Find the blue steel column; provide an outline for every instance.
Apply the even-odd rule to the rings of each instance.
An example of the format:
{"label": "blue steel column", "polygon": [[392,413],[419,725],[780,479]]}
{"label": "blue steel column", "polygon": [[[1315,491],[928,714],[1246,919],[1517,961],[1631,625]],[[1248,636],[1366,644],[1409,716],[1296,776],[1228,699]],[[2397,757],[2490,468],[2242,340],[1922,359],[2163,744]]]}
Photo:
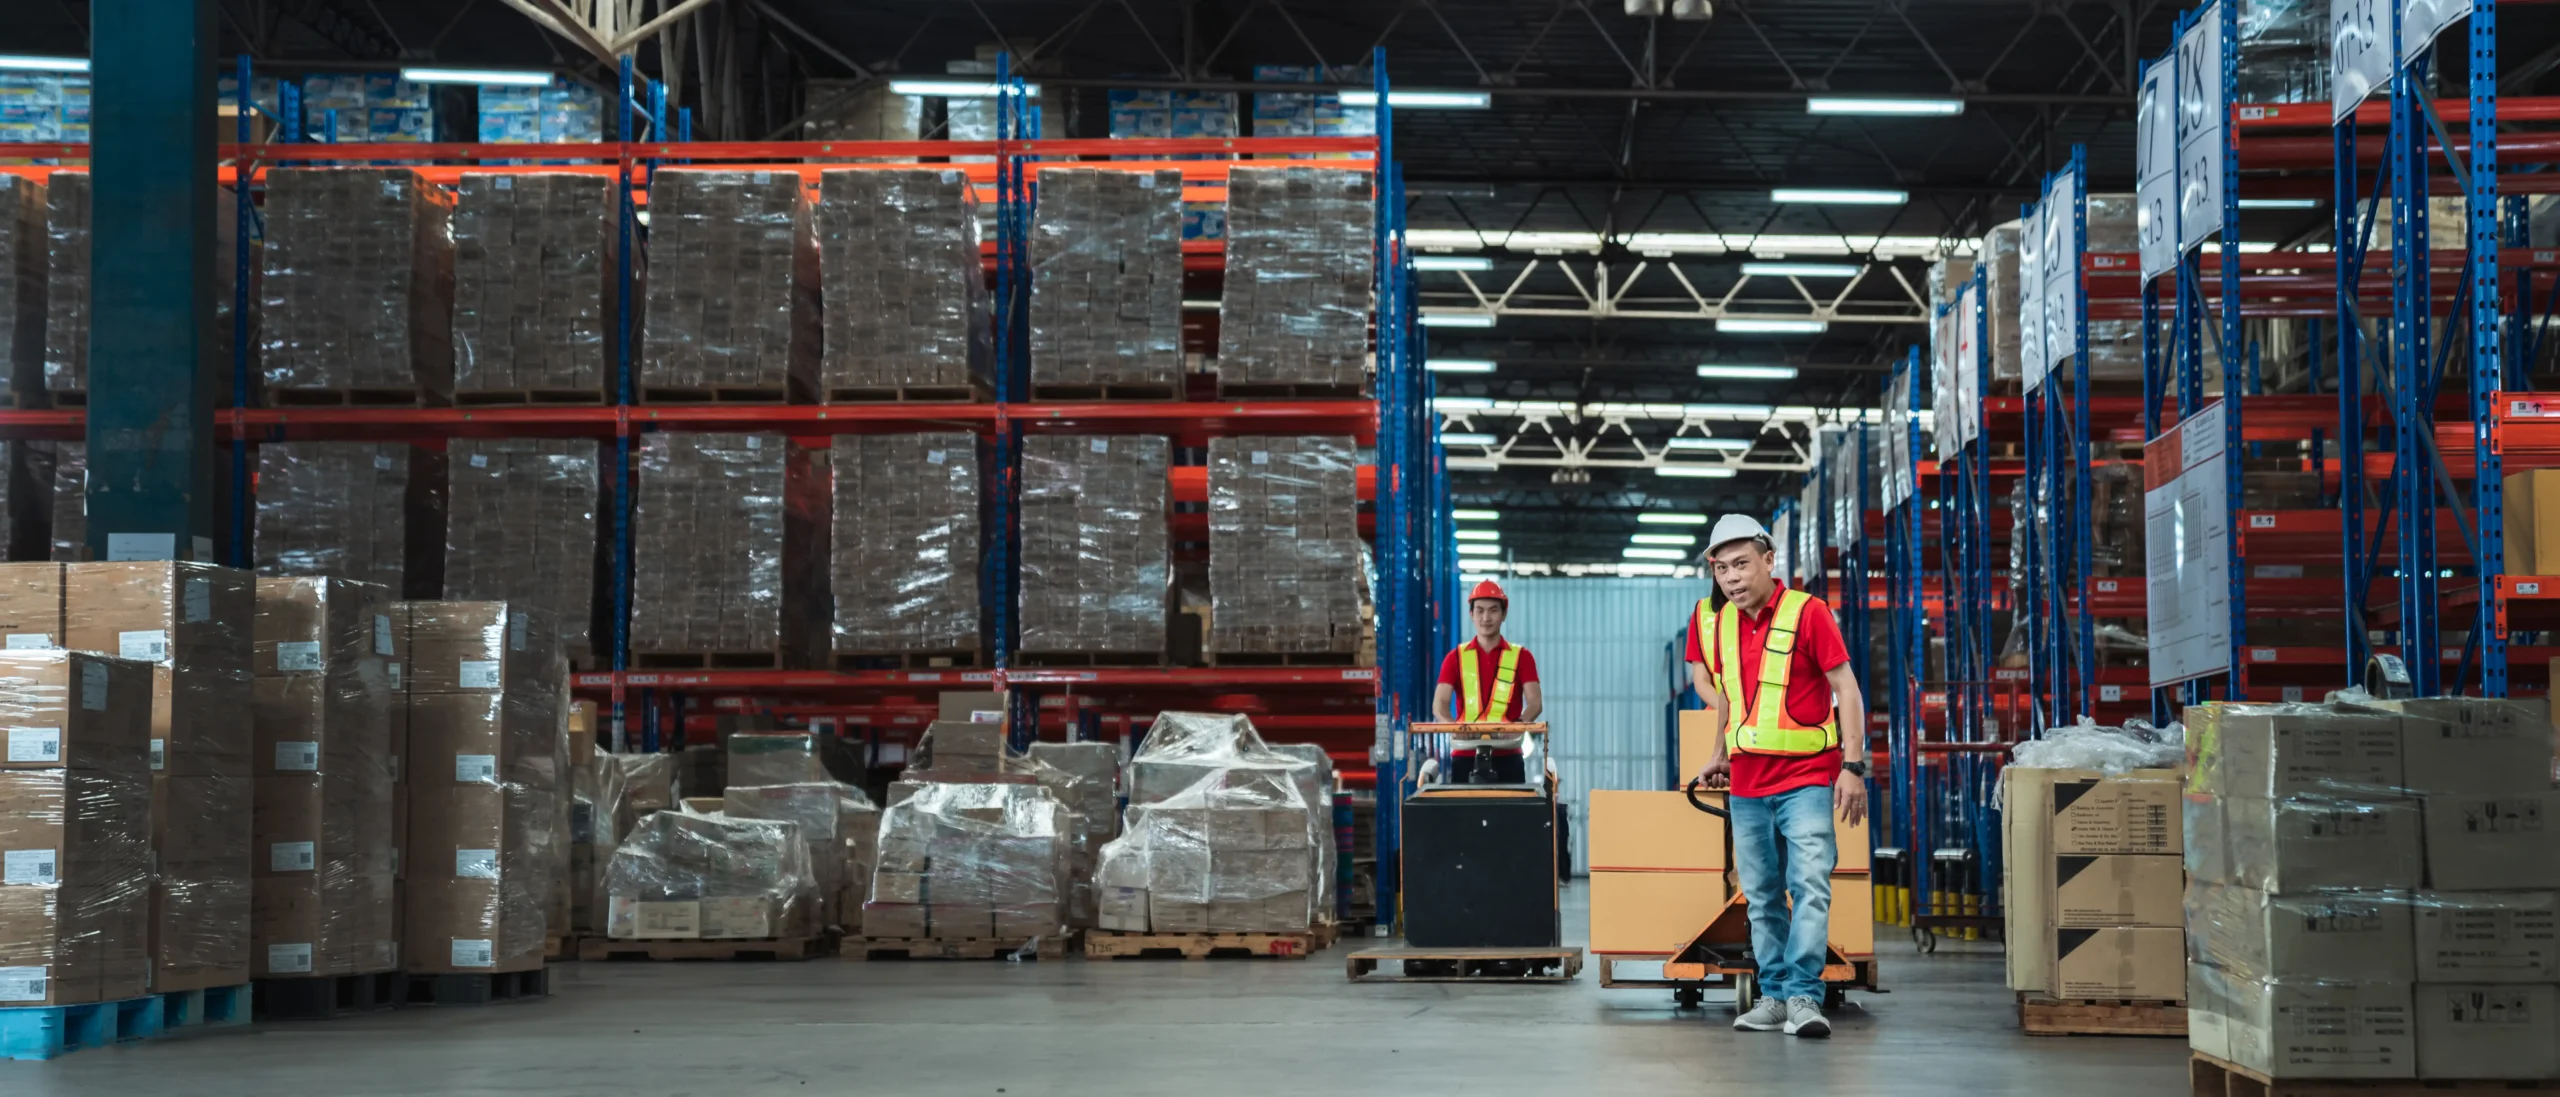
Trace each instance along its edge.
{"label": "blue steel column", "polygon": [[[616,120],[618,141],[626,146],[618,157],[618,263],[616,287],[616,391],[620,419],[614,444],[612,543],[611,569],[613,592],[610,667],[615,674],[611,697],[612,713],[617,739],[628,744],[627,698],[621,674],[627,669],[629,613],[633,587],[632,559],[634,503],[632,473],[632,436],[627,411],[634,402],[635,281],[637,220],[632,163],[627,154],[635,123],[631,57],[620,59]],[[647,753],[659,749],[654,706],[648,706],[640,748]]]}
{"label": "blue steel column", "polygon": [[93,4],[92,260],[89,407],[86,419],[88,547],[93,558],[134,557],[210,560],[216,531],[217,465],[214,459],[215,327],[216,158],[214,5],[208,0],[100,0]]}
{"label": "blue steel column", "polygon": [[2078,652],[2080,712],[2095,718],[2097,665],[2093,608],[2091,598],[2093,512],[2089,446],[2090,434],[2090,385],[2088,304],[2084,265],[2087,252],[2087,153],[2084,145],[2073,145],[2071,167],[2073,256],[2068,276],[2074,286],[2074,380],[2071,437],[2076,486],[2070,528],[2076,551],[2074,574],[2077,585]]}
{"label": "blue steel column", "polygon": [[2247,570],[2243,562],[2239,512],[2245,500],[2242,422],[2246,374],[2254,370],[2255,355],[2245,344],[2241,295],[2242,243],[2239,216],[2239,177],[2235,127],[2228,105],[2237,102],[2238,0],[2225,0],[2217,5],[2224,47],[2220,50],[2223,115],[2218,163],[2221,174],[2221,348],[2219,358],[2223,376],[2226,485],[2227,579],[2231,624],[2225,697],[2245,700],[2247,676],[2245,650],[2247,633],[2246,592]]}
{"label": "blue steel column", "polygon": [[2365,565],[2364,410],[2362,399],[2364,353],[2359,298],[2360,275],[2367,256],[2371,219],[2358,213],[2362,207],[2356,146],[2357,127],[2353,117],[2333,129],[2334,192],[2333,209],[2337,288],[2336,359],[2337,363],[2339,504],[2342,529],[2342,557],[2344,582],[2346,682],[2360,682],[2371,652],[2365,615],[2372,578]]}
{"label": "blue steel column", "polygon": [[[2439,695],[2441,667],[2436,620],[2438,606],[2434,536],[2435,487],[2425,431],[2432,429],[2432,412],[2422,387],[2432,344],[2430,327],[2431,291],[2426,208],[2428,141],[2418,98],[2423,92],[2414,65],[2399,65],[2392,76],[2390,161],[2393,240],[2392,396],[2395,444],[2393,472],[2399,539],[2399,600],[2401,652],[2415,696]],[[2400,19],[2394,11],[2394,58],[2399,57]]]}
{"label": "blue steel column", "polygon": [[[253,315],[250,301],[252,241],[255,235],[250,173],[245,157],[239,161],[232,193],[236,244],[230,256],[215,256],[215,261],[232,263],[234,275],[230,377],[231,405],[235,412],[246,407],[249,384],[249,317]],[[228,547],[224,560],[233,567],[250,568],[250,514],[252,497],[249,464],[250,443],[244,432],[231,440]],[[251,124],[256,110],[251,59],[243,53],[235,62],[235,143],[245,147],[251,143]]]}
{"label": "blue steel column", "polygon": [[2502,460],[2490,437],[2490,425],[2506,368],[2502,345],[2500,274],[2497,258],[2500,236],[2496,142],[2497,65],[2496,42],[2496,6],[2494,0],[2475,0],[2469,28],[2469,153],[2465,177],[2468,221],[2472,412],[2475,456],[2474,503],[2477,545],[2476,574],[2479,596],[2472,632],[2481,648],[2481,696],[2504,697],[2508,692],[2507,640],[2495,627],[2497,579],[2504,573]]}
{"label": "blue steel column", "polygon": [[1412,535],[1406,483],[1414,412],[1428,416],[1428,403],[1420,377],[1409,377],[1408,323],[1412,314],[1405,290],[1401,180],[1393,165],[1393,128],[1384,50],[1374,48],[1372,58],[1378,152],[1374,165],[1376,204],[1374,230],[1378,430],[1375,451],[1379,640],[1376,720],[1387,737],[1385,755],[1376,761],[1375,819],[1377,911],[1380,923],[1401,926],[1400,813],[1407,700],[1414,676],[1415,646],[1432,633],[1417,627],[1415,613],[1428,603],[1419,596],[1420,578],[1409,559]]}

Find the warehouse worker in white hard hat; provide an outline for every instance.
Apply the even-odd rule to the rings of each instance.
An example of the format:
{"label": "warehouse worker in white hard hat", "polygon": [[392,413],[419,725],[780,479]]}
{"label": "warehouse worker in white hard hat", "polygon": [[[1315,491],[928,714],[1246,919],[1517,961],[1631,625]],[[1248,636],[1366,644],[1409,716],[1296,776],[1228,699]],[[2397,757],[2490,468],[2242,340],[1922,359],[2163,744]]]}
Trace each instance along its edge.
{"label": "warehouse worker in white hard hat", "polygon": [[1713,579],[1728,601],[1720,611],[1701,598],[1693,612],[1686,655],[1691,681],[1708,706],[1709,759],[1698,778],[1710,788],[1727,788],[1736,875],[1747,904],[1761,999],[1734,1022],[1737,1029],[1827,1038],[1831,1028],[1821,1012],[1832,872],[1837,858],[1832,816],[1856,825],[1866,817],[1866,710],[1839,627],[1828,604],[1777,580],[1771,536],[1759,520],[1732,513],[1720,518],[1709,537],[1708,560]]}

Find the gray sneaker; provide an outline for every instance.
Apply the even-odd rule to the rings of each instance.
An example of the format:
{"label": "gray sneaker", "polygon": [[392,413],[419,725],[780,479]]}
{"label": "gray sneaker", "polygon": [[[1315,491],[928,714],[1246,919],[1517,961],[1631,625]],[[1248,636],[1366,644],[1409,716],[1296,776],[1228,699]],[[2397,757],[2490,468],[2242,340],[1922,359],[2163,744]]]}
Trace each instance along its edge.
{"label": "gray sneaker", "polygon": [[1753,1031],[1777,1031],[1785,1027],[1788,1019],[1788,1006],[1779,999],[1761,996],[1749,1010],[1737,1016],[1733,1027],[1738,1030]]}
{"label": "gray sneaker", "polygon": [[1790,1035],[1811,1038],[1827,1038],[1831,1033],[1831,1028],[1821,1012],[1819,1001],[1813,998],[1800,996],[1788,1000],[1784,1010],[1785,1016],[1784,1031]]}

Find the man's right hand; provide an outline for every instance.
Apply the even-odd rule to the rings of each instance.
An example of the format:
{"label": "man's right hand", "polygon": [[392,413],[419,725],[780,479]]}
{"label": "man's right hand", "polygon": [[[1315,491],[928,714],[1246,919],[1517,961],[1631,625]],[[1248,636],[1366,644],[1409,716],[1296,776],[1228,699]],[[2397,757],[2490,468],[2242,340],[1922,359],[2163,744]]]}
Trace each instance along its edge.
{"label": "man's right hand", "polygon": [[1724,790],[1729,786],[1731,769],[1729,757],[1721,755],[1712,758],[1697,776],[1697,781],[1709,790]]}

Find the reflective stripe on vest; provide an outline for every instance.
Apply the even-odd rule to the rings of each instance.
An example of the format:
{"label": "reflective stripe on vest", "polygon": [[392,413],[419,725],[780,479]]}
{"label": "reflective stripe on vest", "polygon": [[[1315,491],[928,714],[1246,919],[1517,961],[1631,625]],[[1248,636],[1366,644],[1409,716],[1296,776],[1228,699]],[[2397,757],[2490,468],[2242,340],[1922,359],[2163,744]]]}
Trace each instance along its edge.
{"label": "reflective stripe on vest", "polygon": [[[1716,613],[1713,626],[1719,661],[1718,685],[1727,702],[1730,747],[1733,751],[1779,755],[1811,755],[1838,747],[1840,739],[1836,714],[1827,715],[1821,726],[1799,724],[1788,712],[1785,701],[1801,619],[1807,606],[1817,601],[1810,595],[1792,588],[1780,591],[1775,613],[1764,639],[1759,678],[1752,696],[1746,698],[1741,677],[1740,611],[1730,603]],[[1693,630],[1704,624],[1705,603],[1702,599],[1693,617]]]}
{"label": "reflective stripe on vest", "polygon": [[1505,644],[1498,661],[1491,698],[1485,697],[1481,685],[1478,650],[1471,641],[1461,647],[1459,660],[1461,703],[1461,722],[1497,722],[1505,720],[1514,689],[1514,680],[1521,647]]}

